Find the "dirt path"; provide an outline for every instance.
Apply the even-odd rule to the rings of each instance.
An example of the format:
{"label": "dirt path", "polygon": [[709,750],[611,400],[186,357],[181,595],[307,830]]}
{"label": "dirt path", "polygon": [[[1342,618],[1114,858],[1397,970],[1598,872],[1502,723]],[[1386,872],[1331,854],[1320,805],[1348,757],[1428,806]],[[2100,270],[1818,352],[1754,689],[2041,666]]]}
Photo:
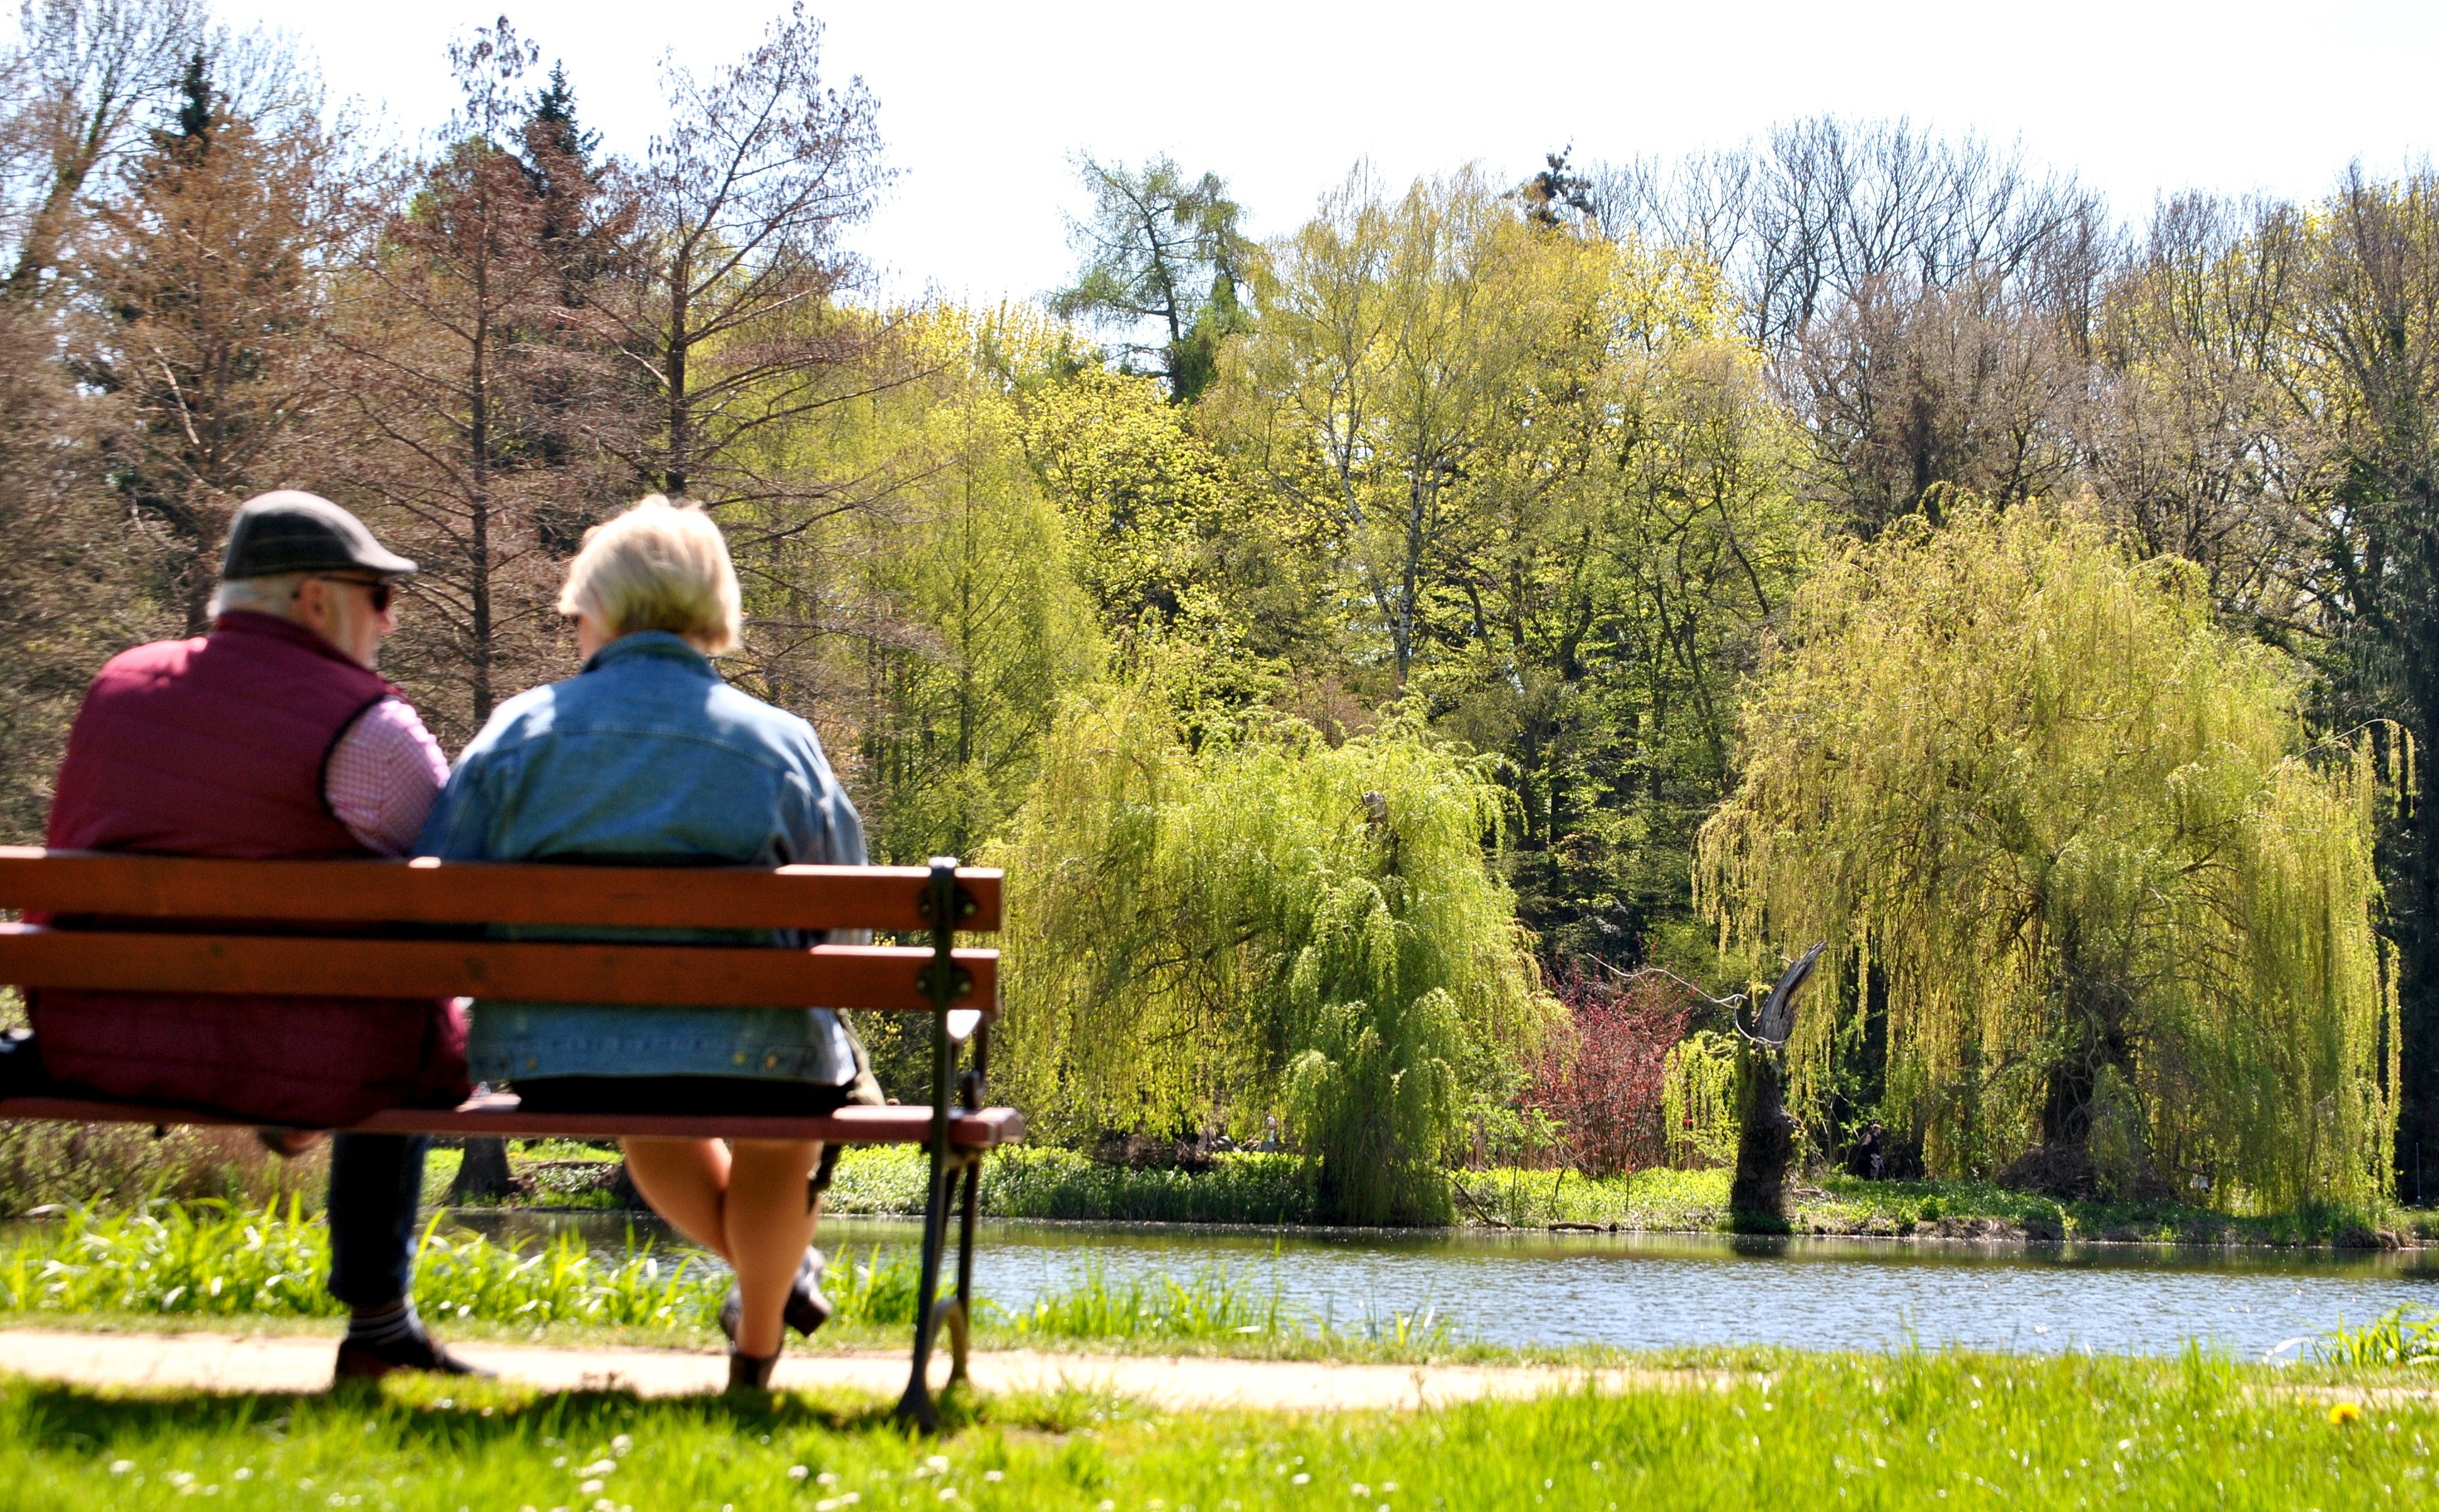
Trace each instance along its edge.
{"label": "dirt path", "polygon": [[[1522,1396],[1581,1386],[1588,1372],[1555,1368],[1451,1365],[1410,1366],[1179,1358],[1120,1357],[995,1350],[971,1357],[973,1381],[985,1393],[1054,1390],[1065,1385],[1105,1389],[1173,1408],[1244,1407],[1281,1411],[1406,1409],[1492,1396]],[[152,1335],[0,1329],[0,1371],[86,1384],[241,1392],[315,1392],[329,1385],[334,1342],[319,1337],[253,1337],[200,1333]],[[580,1349],[469,1343],[453,1346],[473,1362],[543,1390],[623,1388],[649,1396],[717,1392],[725,1384],[725,1361],[717,1354],[626,1348]],[[844,1352],[789,1356],[779,1366],[776,1385],[796,1389],[844,1387],[893,1398],[904,1389],[907,1367],[904,1354]],[[1662,1373],[1593,1372],[1604,1389],[1661,1382]],[[1701,1378],[1666,1374],[1670,1384],[1691,1384]],[[945,1380],[944,1361],[935,1363],[934,1380]]]}

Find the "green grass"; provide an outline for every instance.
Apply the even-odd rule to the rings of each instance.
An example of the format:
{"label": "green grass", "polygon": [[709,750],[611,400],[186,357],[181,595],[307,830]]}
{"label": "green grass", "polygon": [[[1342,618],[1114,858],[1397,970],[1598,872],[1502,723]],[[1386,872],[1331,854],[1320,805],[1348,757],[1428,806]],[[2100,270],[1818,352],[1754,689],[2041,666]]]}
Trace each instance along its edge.
{"label": "green grass", "polygon": [[[300,1210],[162,1202],[137,1213],[80,1209],[0,1251],[0,1317],[101,1316],[140,1325],[160,1319],[286,1320],[337,1317],[341,1307],[324,1290],[329,1230]],[[414,1289],[420,1310],[434,1323],[523,1332],[571,1325],[685,1343],[710,1339],[730,1276],[696,1254],[666,1255],[631,1238],[622,1255],[597,1258],[570,1232],[537,1245],[444,1230],[436,1217],[422,1236]],[[978,1331],[986,1342],[1117,1341],[1170,1347],[1199,1343],[1278,1353],[1406,1359],[1445,1351],[1456,1342],[1437,1315],[1368,1311],[1348,1321],[1299,1312],[1215,1266],[1185,1275],[1112,1280],[1095,1267],[1068,1289],[1012,1310],[978,1298]],[[831,1344],[898,1341],[915,1322],[918,1278],[912,1251],[837,1253],[824,1285],[837,1310],[823,1336]]]}
{"label": "green grass", "polygon": [[[229,1318],[336,1316],[342,1309],[321,1285],[328,1267],[329,1231],[294,1202],[287,1208],[237,1209],[222,1202],[155,1203],[134,1213],[80,1209],[0,1252],[0,1311],[199,1315]],[[694,1256],[662,1256],[648,1242],[609,1263],[593,1257],[572,1233],[539,1245],[501,1244],[477,1234],[444,1234],[436,1218],[422,1236],[415,1285],[419,1306],[428,1317],[543,1325],[557,1321],[681,1329],[708,1325],[729,1282],[726,1273]]]}
{"label": "green grass", "polygon": [[2320,1360],[2342,1367],[2359,1368],[2439,1366],[2439,1312],[2419,1312],[2400,1305],[2367,1325],[2350,1328],[2341,1325],[2320,1343],[2317,1351]]}
{"label": "green grass", "polygon": [[412,1512],[531,1508],[841,1512],[883,1506],[1246,1512],[1255,1509],[1404,1508],[1892,1507],[2373,1508],[2428,1501],[2439,1419],[2427,1405],[2377,1405],[2340,1422],[2319,1397],[2206,1354],[2163,1361],[1916,1355],[1800,1358],[1772,1374],[1394,1414],[1160,1414],[1089,1394],[952,1401],[948,1432],[936,1441],[911,1437],[888,1423],[883,1403],[843,1394],[642,1401],[618,1394],[540,1395],[503,1385],[418,1380],[329,1396],[116,1395],[0,1379],[0,1508],[223,1506]]}

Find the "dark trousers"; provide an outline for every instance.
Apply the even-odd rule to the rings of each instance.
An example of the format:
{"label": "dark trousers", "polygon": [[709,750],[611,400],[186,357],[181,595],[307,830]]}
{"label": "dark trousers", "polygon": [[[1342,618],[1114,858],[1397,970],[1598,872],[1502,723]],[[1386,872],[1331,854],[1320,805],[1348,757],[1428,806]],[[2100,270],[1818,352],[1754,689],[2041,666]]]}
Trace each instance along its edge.
{"label": "dark trousers", "polygon": [[328,1290],[350,1308],[361,1309],[383,1307],[409,1293],[429,1136],[381,1135],[339,1133],[332,1136],[327,1216],[330,1231],[331,1267]]}

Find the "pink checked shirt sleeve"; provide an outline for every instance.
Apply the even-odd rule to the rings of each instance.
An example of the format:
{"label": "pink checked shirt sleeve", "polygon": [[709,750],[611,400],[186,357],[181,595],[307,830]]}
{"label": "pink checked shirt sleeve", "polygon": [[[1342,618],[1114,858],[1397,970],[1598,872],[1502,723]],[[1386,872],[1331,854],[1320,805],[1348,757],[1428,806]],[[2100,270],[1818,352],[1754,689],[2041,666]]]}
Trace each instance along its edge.
{"label": "pink checked shirt sleeve", "polygon": [[449,773],[444,756],[411,706],[400,699],[388,698],[360,715],[331,751],[325,775],[325,797],[331,810],[361,844],[380,854],[396,858],[412,851],[430,809]]}

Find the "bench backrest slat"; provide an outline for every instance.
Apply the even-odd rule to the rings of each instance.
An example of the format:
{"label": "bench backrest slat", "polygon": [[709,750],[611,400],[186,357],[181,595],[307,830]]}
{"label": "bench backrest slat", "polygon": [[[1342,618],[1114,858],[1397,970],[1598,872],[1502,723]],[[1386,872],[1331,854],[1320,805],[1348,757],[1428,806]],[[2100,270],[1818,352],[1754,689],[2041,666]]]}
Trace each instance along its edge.
{"label": "bench backrest slat", "polygon": [[[365,861],[240,861],[0,847],[0,908],[54,914],[326,922],[917,930],[929,929],[920,906],[930,873],[917,867],[682,867]],[[1002,872],[962,867],[956,875],[974,910],[957,923],[961,930],[986,932],[1001,927]]]}
{"label": "bench backrest slat", "polygon": [[[813,1006],[918,1012],[935,1006],[921,978],[933,952],[913,947],[818,947],[813,949],[382,939],[53,931],[27,925],[0,925],[0,982],[21,987],[103,990],[303,995],[387,999],[469,995],[509,1001],[721,1006]],[[997,1005],[995,951],[957,951],[954,958],[971,983],[953,1002],[990,1012]]]}

